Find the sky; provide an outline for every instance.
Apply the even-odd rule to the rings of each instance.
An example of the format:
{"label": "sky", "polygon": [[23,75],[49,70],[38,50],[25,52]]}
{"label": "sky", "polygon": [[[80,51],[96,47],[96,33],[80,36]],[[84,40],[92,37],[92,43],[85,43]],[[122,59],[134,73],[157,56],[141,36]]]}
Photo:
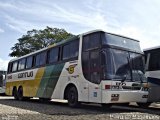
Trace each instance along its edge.
{"label": "sky", "polygon": [[143,49],[155,46],[160,46],[160,0],[80,0],[47,0],[0,0],[0,61],[0,69],[6,70],[8,61],[13,58],[8,56],[11,51],[11,49],[17,41],[18,38],[20,38],[27,33],[28,30],[37,29],[43,29],[47,26],[51,27],[64,28],[68,32],[75,34],[83,33],[91,30],[98,29],[102,29],[108,32],[114,33],[130,37],[139,40],[141,44],[141,48]]}

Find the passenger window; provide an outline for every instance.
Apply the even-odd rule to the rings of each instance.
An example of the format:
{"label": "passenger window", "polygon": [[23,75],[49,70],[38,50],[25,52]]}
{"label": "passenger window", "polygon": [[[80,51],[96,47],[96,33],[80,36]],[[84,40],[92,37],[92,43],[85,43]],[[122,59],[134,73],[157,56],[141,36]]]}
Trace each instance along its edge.
{"label": "passenger window", "polygon": [[38,53],[40,54],[36,55],[36,59],[35,66],[40,66],[45,64],[46,62],[46,52],[41,52],[43,53]]}
{"label": "passenger window", "polygon": [[63,60],[69,59],[70,57],[70,48],[69,44],[64,46],[63,47]]}
{"label": "passenger window", "polygon": [[71,42],[68,44],[64,46],[63,47],[63,54],[62,59],[64,60],[76,57],[78,56],[79,48],[79,40],[74,40],[76,41]]}
{"label": "passenger window", "polygon": [[17,71],[17,64],[18,66],[17,61],[13,63],[12,72],[13,72]]}
{"label": "passenger window", "polygon": [[20,59],[18,66],[18,70],[22,70],[26,67],[25,66],[26,59],[22,59],[21,61]]}
{"label": "passenger window", "polygon": [[27,56],[26,63],[26,69],[28,69],[32,67],[33,60],[33,56],[29,56],[28,58]]}
{"label": "passenger window", "polygon": [[8,68],[8,73],[11,73],[12,71],[13,63],[9,63]]}
{"label": "passenger window", "polygon": [[95,32],[97,33],[94,33],[87,35],[83,37],[83,51],[84,51],[96,48],[100,47],[101,40],[100,37],[100,32]]}
{"label": "passenger window", "polygon": [[48,63],[51,63],[59,61],[58,60],[58,58],[59,48],[53,48],[49,50],[48,55]]}

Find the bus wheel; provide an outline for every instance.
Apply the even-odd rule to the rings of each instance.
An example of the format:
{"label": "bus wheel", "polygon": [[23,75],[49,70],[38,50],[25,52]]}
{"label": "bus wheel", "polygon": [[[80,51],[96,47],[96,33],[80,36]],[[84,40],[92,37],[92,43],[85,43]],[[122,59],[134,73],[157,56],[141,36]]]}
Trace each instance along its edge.
{"label": "bus wheel", "polygon": [[68,90],[67,94],[68,104],[70,107],[78,107],[79,104],[78,99],[78,93],[76,88],[74,87],[70,87]]}
{"label": "bus wheel", "polygon": [[142,108],[147,108],[152,104],[149,102],[145,103],[137,103],[138,106]]}
{"label": "bus wheel", "polygon": [[18,100],[18,96],[17,89],[16,86],[13,90],[13,95],[15,100]]}
{"label": "bus wheel", "polygon": [[18,100],[22,101],[23,99],[23,88],[21,87],[19,87],[18,92]]}

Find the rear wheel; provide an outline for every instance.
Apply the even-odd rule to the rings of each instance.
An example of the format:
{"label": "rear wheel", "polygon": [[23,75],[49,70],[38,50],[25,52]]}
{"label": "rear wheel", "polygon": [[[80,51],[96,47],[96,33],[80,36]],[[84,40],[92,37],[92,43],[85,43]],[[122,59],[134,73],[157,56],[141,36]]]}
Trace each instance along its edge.
{"label": "rear wheel", "polygon": [[74,87],[70,87],[68,90],[67,94],[68,104],[70,107],[78,107],[79,106],[78,97],[78,92],[76,88]]}
{"label": "rear wheel", "polygon": [[22,101],[24,97],[23,96],[23,88],[21,87],[19,87],[18,92],[18,100]]}
{"label": "rear wheel", "polygon": [[15,100],[18,100],[18,95],[17,88],[14,88],[13,91],[13,95]]}

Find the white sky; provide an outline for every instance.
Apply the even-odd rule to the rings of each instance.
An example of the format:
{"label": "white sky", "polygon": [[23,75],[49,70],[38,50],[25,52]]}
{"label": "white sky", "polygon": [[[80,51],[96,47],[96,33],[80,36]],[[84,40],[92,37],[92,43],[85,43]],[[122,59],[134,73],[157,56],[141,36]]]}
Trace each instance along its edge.
{"label": "white sky", "polygon": [[0,47],[0,69],[6,69],[7,61],[11,59],[8,55],[11,51],[10,48],[16,43],[18,38],[19,38],[29,30],[36,29],[43,29],[47,26],[54,27],[63,28],[70,32],[74,34],[79,34],[90,30],[97,29],[103,29],[109,32],[116,33],[140,40],[142,49],[155,46],[159,46],[160,44],[160,0],[87,0],[83,1],[67,0],[42,0],[44,1],[36,0],[0,0],[0,38],[1,42]]}

